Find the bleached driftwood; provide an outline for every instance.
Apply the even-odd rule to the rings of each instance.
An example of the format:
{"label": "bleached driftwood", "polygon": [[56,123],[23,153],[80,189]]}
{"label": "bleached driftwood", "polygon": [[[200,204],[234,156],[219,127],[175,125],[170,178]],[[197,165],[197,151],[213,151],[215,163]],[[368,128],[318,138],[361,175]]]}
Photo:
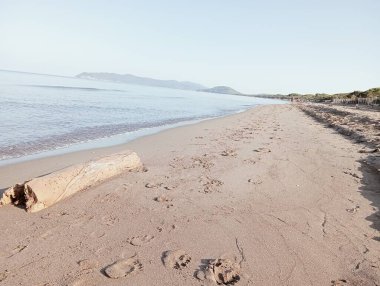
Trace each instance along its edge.
{"label": "bleached driftwood", "polygon": [[12,204],[24,207],[30,212],[36,212],[52,205],[63,199],[68,197],[79,191],[98,184],[110,178],[121,174],[127,171],[138,169],[142,167],[140,159],[136,153],[127,150],[126,152],[115,154],[80,164],[74,165],[52,173],[27,181],[22,184],[17,184],[5,191],[0,201],[0,205]]}

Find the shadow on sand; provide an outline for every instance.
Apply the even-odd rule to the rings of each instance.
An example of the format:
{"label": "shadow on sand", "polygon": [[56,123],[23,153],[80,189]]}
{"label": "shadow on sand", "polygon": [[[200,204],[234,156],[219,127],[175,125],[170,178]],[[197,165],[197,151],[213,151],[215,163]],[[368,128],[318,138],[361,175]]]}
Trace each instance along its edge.
{"label": "shadow on sand", "polygon": [[[374,213],[367,217],[366,219],[371,222],[371,227],[380,232],[380,173],[377,167],[372,164],[367,163],[376,160],[380,160],[380,157],[372,155],[369,155],[366,159],[358,161],[361,165],[359,169],[363,175],[361,180],[362,186],[359,188],[361,195],[371,202],[371,205],[373,208]],[[380,242],[380,236],[372,238]]]}
{"label": "shadow on sand", "polygon": [[[339,121],[330,121],[328,117],[321,116],[321,113],[326,112],[333,112],[335,116],[343,117],[347,115],[345,112],[339,111],[333,111],[333,108],[328,107],[312,108],[308,108],[304,106],[298,106],[300,110],[317,122],[322,124],[327,128],[334,129],[338,134],[342,135],[360,148],[371,148],[374,150],[368,152],[369,154],[364,158],[358,161],[360,164],[359,170],[362,175],[361,183],[362,185],[359,189],[362,196],[368,200],[373,208],[373,213],[365,219],[371,222],[371,227],[380,232],[380,153],[378,149],[379,144],[379,140],[369,142],[365,135],[365,130],[361,132],[339,125]],[[373,125],[380,129],[380,123],[365,116],[361,118],[356,117],[351,121],[355,121],[356,125],[359,121],[364,130],[366,126]],[[374,240],[380,241],[380,236],[373,237]]]}
{"label": "shadow on sand", "polygon": [[2,197],[4,193],[7,189],[8,188],[3,188],[1,189],[0,190],[0,199]]}

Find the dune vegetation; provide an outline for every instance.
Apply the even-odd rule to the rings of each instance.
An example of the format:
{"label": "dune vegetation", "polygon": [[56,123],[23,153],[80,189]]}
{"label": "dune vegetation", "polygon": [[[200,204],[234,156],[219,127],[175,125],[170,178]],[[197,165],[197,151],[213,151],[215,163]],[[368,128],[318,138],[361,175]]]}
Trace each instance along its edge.
{"label": "dune vegetation", "polygon": [[373,103],[380,104],[380,87],[376,88],[372,88],[365,91],[355,91],[346,93],[326,94],[328,93],[305,94],[293,93],[286,95],[277,94],[275,95],[258,95],[257,97],[273,98],[280,99],[291,100],[292,98],[303,101],[322,102],[326,101],[330,101],[346,103]]}

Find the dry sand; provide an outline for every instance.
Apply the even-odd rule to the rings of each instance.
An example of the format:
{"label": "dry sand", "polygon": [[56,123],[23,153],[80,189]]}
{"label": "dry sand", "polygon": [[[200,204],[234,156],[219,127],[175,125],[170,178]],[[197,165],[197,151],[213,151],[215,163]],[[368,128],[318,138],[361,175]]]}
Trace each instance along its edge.
{"label": "dry sand", "polygon": [[147,168],[147,172],[127,173],[100,185],[79,193],[47,209],[31,214],[22,209],[11,206],[0,207],[0,285],[210,285],[234,283],[238,285],[380,285],[380,233],[379,196],[380,182],[378,170],[365,163],[369,154],[358,152],[363,146],[343,137],[291,105],[258,107],[240,114],[169,130],[139,139],[123,146],[93,150],[37,160],[0,168],[0,188],[4,189],[15,183],[102,155],[129,149],[137,152]]}

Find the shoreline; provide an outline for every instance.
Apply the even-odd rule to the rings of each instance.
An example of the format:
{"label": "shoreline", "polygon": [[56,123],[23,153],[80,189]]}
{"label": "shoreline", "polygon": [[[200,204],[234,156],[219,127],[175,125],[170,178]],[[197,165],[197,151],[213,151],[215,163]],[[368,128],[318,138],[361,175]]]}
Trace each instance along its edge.
{"label": "shoreline", "polygon": [[181,121],[173,123],[158,125],[159,126],[146,127],[136,130],[104,137],[97,138],[82,142],[75,143],[64,146],[25,155],[2,159],[0,161],[0,167],[44,158],[51,157],[89,150],[95,149],[106,148],[126,144],[131,141],[136,140],[145,136],[153,135],[166,130],[199,123],[206,120],[218,119],[223,117],[240,113],[264,104],[258,104],[247,109],[239,110],[232,113],[215,116],[211,116],[202,118],[198,118]]}
{"label": "shoreline", "polygon": [[31,161],[0,168],[1,188],[88,159],[128,149],[137,152],[147,171],[126,173],[80,192],[40,212],[30,213],[13,206],[0,206],[0,280],[3,285],[93,286],[98,285],[156,285],[158,281],[168,286],[183,285],[215,285],[220,277],[212,273],[220,273],[240,285],[367,285],[380,284],[379,172],[367,166],[367,157],[379,155],[360,153],[364,145],[356,143],[308,116],[295,105],[262,105],[241,113],[167,130],[141,138],[120,146],[86,151]]}
{"label": "shoreline", "polygon": [[[118,143],[105,146],[95,147],[90,147],[93,142],[78,143],[84,148],[78,147],[69,148],[70,146],[62,148],[59,150],[52,150],[35,154],[15,158],[0,160],[0,192],[16,183],[64,168],[68,166],[97,158],[119,152],[126,149],[136,147],[139,145],[140,140],[144,141],[145,138],[154,137],[169,131],[201,124],[205,122],[217,120],[225,118],[226,119],[265,106],[261,104],[249,108],[245,110],[240,110],[234,113],[220,116],[175,123],[170,125],[170,127],[159,126],[156,128],[150,128],[147,133],[136,137],[132,136],[132,139],[122,143]],[[18,176],[11,175],[16,168]],[[128,134],[120,134],[110,137],[122,136]],[[105,139],[106,140],[111,137],[93,140],[93,141]],[[42,167],[39,168],[31,167],[35,165]],[[12,180],[14,182],[9,185]],[[153,132],[148,132],[153,129]],[[52,155],[45,155],[52,153]]]}

